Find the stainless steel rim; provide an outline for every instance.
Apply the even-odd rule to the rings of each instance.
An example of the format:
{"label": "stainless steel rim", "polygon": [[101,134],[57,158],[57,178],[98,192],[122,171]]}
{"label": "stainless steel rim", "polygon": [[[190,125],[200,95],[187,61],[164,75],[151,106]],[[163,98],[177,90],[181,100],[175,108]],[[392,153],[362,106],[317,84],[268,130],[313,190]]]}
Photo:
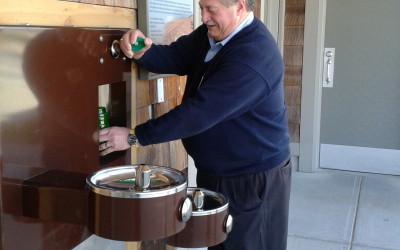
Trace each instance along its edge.
{"label": "stainless steel rim", "polygon": [[205,216],[219,213],[227,210],[228,206],[228,204],[226,204],[223,206],[212,210],[200,211],[192,211],[192,216]]}
{"label": "stainless steel rim", "polygon": [[192,212],[192,216],[205,216],[219,213],[223,212],[227,210],[229,204],[227,199],[222,194],[212,191],[202,188],[189,187],[187,190],[188,194],[188,195],[192,200],[193,198],[193,193],[197,190],[201,191],[205,196],[211,196],[219,200],[220,202],[220,206],[216,208],[207,210],[193,210]]}
{"label": "stainless steel rim", "polygon": [[97,194],[111,197],[120,198],[135,198],[139,199],[146,198],[154,198],[166,196],[170,195],[175,194],[184,190],[187,188],[187,183],[185,175],[179,171],[174,169],[163,167],[157,166],[157,169],[168,171],[173,171],[180,178],[185,181],[181,184],[177,185],[155,190],[137,190],[133,189],[119,190],[114,189],[105,185],[106,183],[111,182],[119,176],[117,175],[124,175],[128,173],[136,173],[136,166],[130,165],[122,166],[107,168],[100,170],[89,176],[86,180],[89,190]]}

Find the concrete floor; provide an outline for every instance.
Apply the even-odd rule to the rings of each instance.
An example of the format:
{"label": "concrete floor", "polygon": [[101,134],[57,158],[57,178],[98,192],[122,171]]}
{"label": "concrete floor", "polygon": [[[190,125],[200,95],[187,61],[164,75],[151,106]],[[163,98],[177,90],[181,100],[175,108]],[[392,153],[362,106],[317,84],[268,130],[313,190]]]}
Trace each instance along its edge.
{"label": "concrete floor", "polygon": [[[316,173],[307,173],[293,172],[289,227],[288,250],[400,250],[400,176],[389,176],[365,174],[357,174],[352,172],[320,170]],[[90,238],[74,250],[92,249],[101,250],[125,249],[123,242],[109,241],[96,236]]]}
{"label": "concrete floor", "polygon": [[389,176],[365,174],[358,174],[351,172],[322,170],[311,174],[307,173],[293,172],[289,227],[288,250],[392,250],[400,250],[400,176]]}

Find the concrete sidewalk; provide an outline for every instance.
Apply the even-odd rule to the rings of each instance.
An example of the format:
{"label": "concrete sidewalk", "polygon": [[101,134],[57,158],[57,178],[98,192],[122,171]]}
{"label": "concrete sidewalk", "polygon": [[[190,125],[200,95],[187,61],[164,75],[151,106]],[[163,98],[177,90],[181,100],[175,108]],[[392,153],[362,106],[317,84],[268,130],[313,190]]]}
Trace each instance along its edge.
{"label": "concrete sidewalk", "polygon": [[322,170],[316,173],[307,173],[293,172],[292,191],[290,210],[288,250],[385,250],[400,250],[400,176],[389,176],[366,174],[359,174],[348,172],[328,171]]}

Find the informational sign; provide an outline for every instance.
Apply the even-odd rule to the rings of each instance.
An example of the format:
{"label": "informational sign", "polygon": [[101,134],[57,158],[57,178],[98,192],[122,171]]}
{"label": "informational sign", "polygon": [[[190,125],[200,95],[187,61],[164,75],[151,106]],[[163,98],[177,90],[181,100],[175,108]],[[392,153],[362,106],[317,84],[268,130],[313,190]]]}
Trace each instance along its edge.
{"label": "informational sign", "polygon": [[[147,37],[151,38],[154,44],[159,44],[168,45],[180,37],[193,31],[193,0],[138,0],[138,24],[139,28]],[[157,74],[141,70],[139,77],[142,79],[153,79],[163,77]]]}

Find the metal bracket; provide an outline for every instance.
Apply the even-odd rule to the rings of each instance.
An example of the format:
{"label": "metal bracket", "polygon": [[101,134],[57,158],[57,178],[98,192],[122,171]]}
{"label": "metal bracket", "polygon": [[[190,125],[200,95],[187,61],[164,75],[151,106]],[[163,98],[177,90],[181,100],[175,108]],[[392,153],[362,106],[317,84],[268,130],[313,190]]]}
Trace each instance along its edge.
{"label": "metal bracket", "polygon": [[164,87],[163,78],[158,78],[157,81],[157,103],[161,103],[164,102]]}

